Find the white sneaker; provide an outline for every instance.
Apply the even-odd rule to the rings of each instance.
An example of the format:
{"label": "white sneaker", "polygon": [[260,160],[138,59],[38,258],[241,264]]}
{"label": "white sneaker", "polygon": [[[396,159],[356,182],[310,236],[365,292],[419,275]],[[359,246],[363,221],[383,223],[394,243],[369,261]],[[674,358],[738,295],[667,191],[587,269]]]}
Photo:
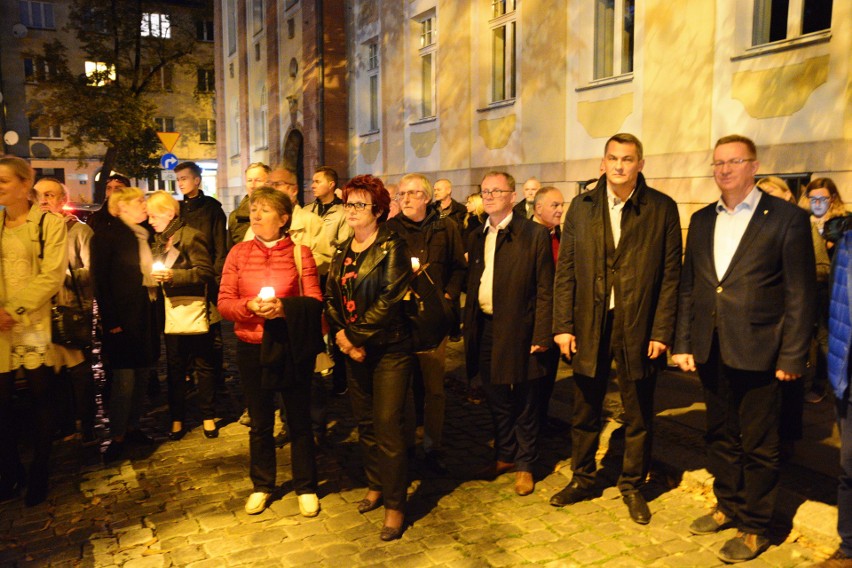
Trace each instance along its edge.
{"label": "white sneaker", "polygon": [[270,496],[270,493],[260,492],[254,492],[249,497],[245,506],[245,512],[250,515],[260,514],[266,507],[267,501]]}
{"label": "white sneaker", "polygon": [[316,494],[302,494],[298,496],[299,509],[302,516],[307,517],[314,517],[318,515],[320,508],[319,500]]}

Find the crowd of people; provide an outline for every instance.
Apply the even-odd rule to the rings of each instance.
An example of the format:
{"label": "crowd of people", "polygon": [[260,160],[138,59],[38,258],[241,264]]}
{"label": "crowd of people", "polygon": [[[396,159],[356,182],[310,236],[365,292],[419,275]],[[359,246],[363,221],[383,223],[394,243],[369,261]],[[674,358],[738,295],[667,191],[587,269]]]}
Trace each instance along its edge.
{"label": "crowd of people", "polygon": [[[692,215],[684,248],[677,203],[645,181],[643,143],[630,133],[611,136],[604,148],[600,178],[566,205],[561,190],[530,178],[517,204],[514,178],[507,171],[488,171],[464,205],[453,199],[451,181],[409,173],[392,186],[371,175],[358,175],[341,187],[335,170],[321,166],[310,179],[315,202],[301,206],[296,172],[284,165],[250,164],[246,171],[246,196],[227,220],[220,203],[202,192],[200,167],[188,161],[175,167],[180,200],[161,190],[147,195],[119,174],[108,178],[106,205],[85,224],[63,210],[68,191],[57,178],[34,179],[33,169],[22,158],[0,158],[0,287],[0,499],[15,498],[26,483],[26,504],[37,505],[47,497],[54,416],[78,429],[84,443],[94,442],[95,402],[91,352],[51,341],[51,306],[96,305],[108,391],[109,439],[103,459],[121,459],[128,444],[152,443],[138,425],[150,371],[165,343],[171,441],[187,434],[187,377],[194,377],[204,436],[217,438],[216,393],[224,372],[221,320],[234,321],[236,356],[249,434],[251,492],[244,508],[249,515],[263,512],[276,488],[276,447],[289,439],[294,489],[302,516],[318,516],[316,449],[326,441],[326,392],[318,373],[332,374],[333,391],[350,397],[368,488],[356,508],[363,513],[385,507],[381,540],[396,540],[404,534],[408,462],[418,434],[422,435],[425,467],[443,475],[446,343],[464,336],[467,375],[478,378],[493,421],[494,457],[476,476],[487,479],[512,471],[518,496],[534,492],[540,432],[549,428],[548,405],[561,357],[572,364],[571,481],[549,501],[560,508],[596,497],[596,456],[612,367],[623,410],[625,446],[618,486],[631,521],[647,525],[653,516],[642,491],[650,469],[656,380],[668,361],[700,377],[707,409],[707,450],[717,507],[688,526],[693,534],[710,534],[732,526],[739,530],[717,553],[726,562],[748,561],[766,550],[783,454],[801,434],[802,406],[834,392],[841,424],[843,473],[839,493],[840,561],[852,557],[852,443],[848,429],[850,328],[848,217],[835,185],[828,177],[811,180],[799,200],[780,177],[755,178],[760,165],[753,141],[735,134],[716,141],[711,167],[720,198]],[[12,409],[16,375],[22,370],[33,403],[33,457],[28,473],[21,462]],[[274,435],[276,410],[285,424],[284,441]]]}

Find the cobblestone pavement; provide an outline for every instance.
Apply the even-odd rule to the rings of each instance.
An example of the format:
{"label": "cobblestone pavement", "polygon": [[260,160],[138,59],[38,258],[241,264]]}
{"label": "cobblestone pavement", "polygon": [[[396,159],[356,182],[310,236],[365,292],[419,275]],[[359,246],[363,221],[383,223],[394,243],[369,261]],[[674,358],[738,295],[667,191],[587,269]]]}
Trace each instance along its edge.
{"label": "cobblestone pavement", "polygon": [[[524,565],[633,567],[638,566],[721,566],[714,553],[735,530],[704,537],[690,536],[686,528],[692,519],[708,511],[708,492],[684,481],[682,473],[660,464],[645,491],[654,517],[647,527],[632,523],[613,483],[618,469],[619,438],[617,430],[602,448],[601,497],[562,509],[552,508],[547,501],[570,480],[568,433],[544,436],[535,493],[519,498],[513,491],[514,474],[506,474],[492,482],[470,480],[470,473],[490,460],[490,419],[485,405],[471,400],[463,383],[449,379],[445,437],[450,477],[434,478],[413,467],[407,520],[411,523],[401,540],[385,544],[378,539],[383,517],[382,509],[361,516],[354,507],[366,492],[346,397],[330,399],[331,446],[319,456],[321,515],[310,520],[299,516],[295,495],[289,491],[289,445],[278,451],[278,475],[281,493],[264,513],[251,517],[242,510],[249,492],[247,429],[233,421],[239,412],[236,381],[227,383],[233,397],[222,409],[233,420],[222,427],[220,439],[206,440],[197,419],[188,421],[193,430],[180,442],[165,439],[167,419],[162,406],[147,416],[147,431],[160,432],[156,447],[133,449],[128,460],[104,467],[97,447],[81,447],[77,441],[57,442],[48,503],[28,509],[21,499],[0,505],[0,566],[124,566],[128,568],[171,566],[205,567],[260,566],[506,566]],[[826,553],[780,523],[771,548],[748,566],[807,567]]]}

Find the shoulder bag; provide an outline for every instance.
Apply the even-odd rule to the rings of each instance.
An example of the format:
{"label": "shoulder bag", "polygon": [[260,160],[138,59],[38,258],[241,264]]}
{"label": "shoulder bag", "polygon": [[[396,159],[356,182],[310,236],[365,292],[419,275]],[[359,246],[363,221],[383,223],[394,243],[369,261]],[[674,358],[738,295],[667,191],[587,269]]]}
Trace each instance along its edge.
{"label": "shoulder bag", "polygon": [[[334,367],[334,361],[328,353],[327,349],[317,354],[315,364],[314,373],[325,373]],[[302,266],[301,249],[303,245],[297,244],[294,243],[294,260],[297,270],[300,296],[303,295],[302,276]]]}

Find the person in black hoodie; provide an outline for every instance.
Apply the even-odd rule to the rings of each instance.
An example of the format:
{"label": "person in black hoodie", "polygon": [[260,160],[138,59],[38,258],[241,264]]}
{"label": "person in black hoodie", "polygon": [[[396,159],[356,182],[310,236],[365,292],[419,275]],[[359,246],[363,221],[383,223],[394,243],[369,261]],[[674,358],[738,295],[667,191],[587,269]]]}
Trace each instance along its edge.
{"label": "person in black hoodie", "polygon": [[[396,232],[406,241],[412,257],[416,257],[448,301],[454,302],[459,298],[465,274],[464,250],[459,230],[456,223],[441,215],[437,209],[430,206],[433,195],[432,187],[427,178],[420,174],[407,174],[399,182],[401,213],[387,221],[388,228]],[[418,364],[414,368],[413,387],[418,425],[423,425],[424,433],[423,444],[427,467],[440,473],[444,470],[440,461],[445,405],[444,378],[446,367],[446,354],[447,336],[437,347],[417,353]]]}

